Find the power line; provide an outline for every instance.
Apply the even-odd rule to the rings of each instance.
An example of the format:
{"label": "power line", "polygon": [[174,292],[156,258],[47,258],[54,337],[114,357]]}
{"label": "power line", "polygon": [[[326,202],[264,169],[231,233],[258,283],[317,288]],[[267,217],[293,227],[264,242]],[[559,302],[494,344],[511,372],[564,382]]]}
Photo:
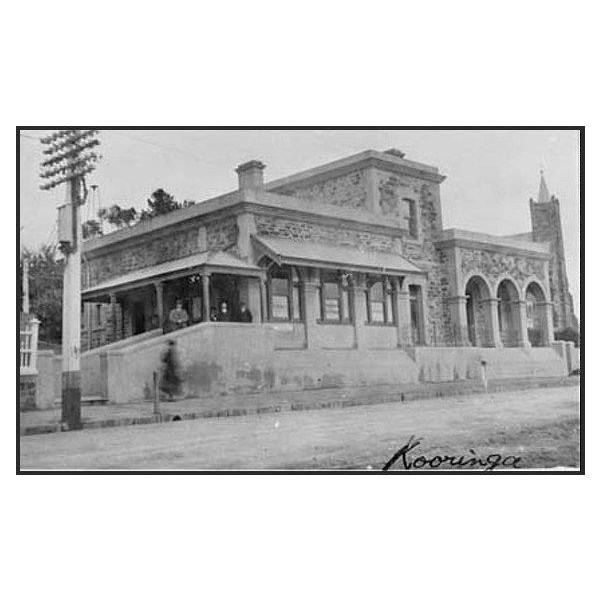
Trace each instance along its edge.
{"label": "power line", "polygon": [[198,158],[198,157],[188,151],[183,150],[177,147],[169,146],[140,137],[129,134],[122,133],[121,131],[105,130],[100,130],[104,133],[112,133],[120,137],[128,138],[133,140],[160,148],[167,151],[174,152],[192,159],[200,164],[203,164],[209,166],[217,166],[217,163]]}

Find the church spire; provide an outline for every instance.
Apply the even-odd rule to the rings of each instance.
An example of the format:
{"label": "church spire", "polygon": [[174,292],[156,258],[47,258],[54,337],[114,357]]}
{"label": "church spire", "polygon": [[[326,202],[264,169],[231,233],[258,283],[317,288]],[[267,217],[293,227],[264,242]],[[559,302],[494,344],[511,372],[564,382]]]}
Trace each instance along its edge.
{"label": "church spire", "polygon": [[541,170],[541,177],[539,189],[537,203],[547,203],[550,201],[550,197],[544,176],[544,172],[545,171]]}

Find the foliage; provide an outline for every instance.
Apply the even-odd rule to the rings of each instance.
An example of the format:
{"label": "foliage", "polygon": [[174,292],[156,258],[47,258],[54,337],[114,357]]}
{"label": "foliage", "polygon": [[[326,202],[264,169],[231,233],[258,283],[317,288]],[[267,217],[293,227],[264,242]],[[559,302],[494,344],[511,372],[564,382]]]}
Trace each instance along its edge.
{"label": "foliage", "polygon": [[105,220],[112,225],[118,228],[129,227],[136,222],[137,214],[137,210],[133,207],[125,209],[114,203],[109,209],[103,208],[98,213],[98,217]]}
{"label": "foliage", "polygon": [[87,239],[95,237],[102,235],[102,228],[100,222],[96,220],[88,220],[82,224],[82,231],[83,239]]}
{"label": "foliage", "polygon": [[[176,210],[187,208],[194,205],[194,201],[186,200],[182,203],[176,201],[172,195],[168,193],[163,189],[159,188],[152,193],[150,198],[147,199],[147,208],[143,209],[139,214],[136,209],[132,207],[125,209],[116,204],[107,209],[103,209],[98,212],[98,217],[106,221],[117,228],[129,227],[138,222],[146,221],[155,217],[167,214]],[[92,230],[92,235],[102,235],[101,229],[98,233]]]}
{"label": "foliage", "polygon": [[575,346],[579,347],[580,341],[580,337],[579,333],[576,328],[570,327],[566,327],[559,330],[555,333],[555,340],[560,341],[567,341],[574,342]]}
{"label": "foliage", "polygon": [[159,188],[152,193],[151,196],[147,201],[148,208],[143,210],[140,215],[140,221],[144,221],[158,216],[167,214],[171,212],[194,205],[193,201],[186,200],[182,203],[176,201],[172,195],[168,193],[163,189]]}
{"label": "foliage", "polygon": [[180,208],[180,204],[175,201],[173,196],[169,194],[163,189],[159,188],[153,192],[151,196],[147,201],[148,208],[142,211],[142,215],[141,219],[151,218],[169,213]]}
{"label": "foliage", "polygon": [[48,244],[42,246],[36,251],[25,248],[22,253],[20,265],[20,273],[21,291],[20,298],[22,302],[22,288],[23,258],[27,258],[29,262],[29,285],[30,311],[41,321],[39,333],[39,340],[53,344],[60,344],[62,337],[62,297],[64,262],[58,253],[55,245]]}

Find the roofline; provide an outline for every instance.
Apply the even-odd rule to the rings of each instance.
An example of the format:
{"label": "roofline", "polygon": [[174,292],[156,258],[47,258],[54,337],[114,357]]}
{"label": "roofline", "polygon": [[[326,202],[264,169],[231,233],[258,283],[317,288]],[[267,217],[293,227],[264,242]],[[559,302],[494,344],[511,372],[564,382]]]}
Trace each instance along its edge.
{"label": "roofline", "polygon": [[[187,226],[192,227],[209,222],[213,218],[224,216],[236,216],[242,213],[262,214],[288,216],[301,215],[304,220],[322,223],[328,221],[335,224],[344,223],[357,228],[398,236],[409,233],[399,224],[395,224],[388,218],[368,211],[306,200],[299,201],[295,198],[262,190],[247,189],[228,194],[140,223],[130,228],[126,228],[85,242],[83,250],[87,258],[111,251],[115,244],[134,245],[141,236],[163,236],[168,228],[188,222]],[[204,218],[202,223],[193,223]]]}
{"label": "roofline", "polygon": [[131,227],[126,227],[102,236],[84,241],[83,248],[83,253],[89,253],[116,243],[164,229],[182,222],[205,216],[236,205],[240,202],[240,191],[236,190],[198,203],[186,208],[179,209],[165,215],[161,215],[141,222]]}
{"label": "roofline", "polygon": [[[227,274],[250,277],[260,277],[265,270],[259,266],[251,264],[243,265],[223,265],[211,262],[220,251],[213,252],[207,251],[186,258],[200,257],[205,256],[204,262],[194,266],[186,266],[170,271],[145,275],[142,269],[142,276],[125,282],[118,280],[123,276],[102,282],[92,287],[81,289],[82,300],[106,296],[112,293],[117,293],[148,286],[161,282],[165,282],[198,273],[203,275],[218,274]],[[167,266],[178,261],[168,261],[148,268]]]}
{"label": "roofline", "polygon": [[[372,265],[358,264],[345,261],[337,261],[325,258],[314,258],[292,257],[276,252],[273,248],[271,248],[262,236],[251,235],[252,241],[264,255],[268,256],[279,265],[287,263],[299,266],[305,266],[336,269],[350,266],[352,271],[370,273],[376,272],[384,274],[386,273],[406,275],[424,275],[425,273],[422,269],[409,260],[404,257],[400,257],[413,267],[412,269],[405,269],[381,267]],[[371,253],[374,254],[383,254],[381,253]]]}
{"label": "roofline", "polygon": [[516,251],[521,254],[534,256],[538,258],[549,259],[551,256],[549,244],[529,241],[511,239],[511,238],[489,234],[458,229],[449,229],[441,232],[438,236],[434,243],[438,247],[450,247],[455,246],[459,247],[482,248],[487,248],[502,251]]}
{"label": "roofline", "polygon": [[266,183],[266,191],[283,191],[300,183],[309,184],[347,173],[357,169],[375,167],[401,174],[409,175],[437,183],[443,182],[447,177],[440,175],[437,168],[426,164],[407,160],[388,153],[372,150],[368,150],[363,152],[322,165]]}

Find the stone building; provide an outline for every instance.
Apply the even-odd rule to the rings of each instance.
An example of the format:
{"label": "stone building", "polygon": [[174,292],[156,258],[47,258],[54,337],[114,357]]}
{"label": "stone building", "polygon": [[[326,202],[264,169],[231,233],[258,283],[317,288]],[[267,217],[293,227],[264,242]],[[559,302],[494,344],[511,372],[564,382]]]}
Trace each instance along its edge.
{"label": "stone building", "polygon": [[[478,377],[481,357],[492,352],[499,373],[514,373],[515,364],[526,373],[555,369],[556,352],[552,350],[554,322],[561,324],[572,318],[572,302],[568,293],[557,200],[532,202],[533,233],[505,237],[443,228],[440,186],[446,178],[434,167],[406,159],[399,150],[368,151],[265,184],[263,164],[253,160],[238,167],[238,190],[85,242],[82,270],[84,310],[82,344],[89,373],[116,373],[126,362],[131,373],[92,379],[88,392],[111,396],[111,385],[131,386],[130,399],[146,393],[165,335],[180,341],[190,393],[257,389],[290,389],[383,381],[422,381]],[[170,332],[169,315],[178,299],[189,316],[188,328]],[[248,305],[254,322],[240,323],[240,304]],[[227,322],[213,322],[223,302],[228,306]]]}

